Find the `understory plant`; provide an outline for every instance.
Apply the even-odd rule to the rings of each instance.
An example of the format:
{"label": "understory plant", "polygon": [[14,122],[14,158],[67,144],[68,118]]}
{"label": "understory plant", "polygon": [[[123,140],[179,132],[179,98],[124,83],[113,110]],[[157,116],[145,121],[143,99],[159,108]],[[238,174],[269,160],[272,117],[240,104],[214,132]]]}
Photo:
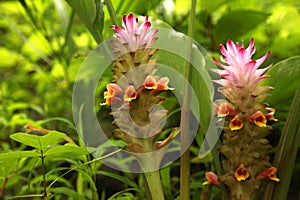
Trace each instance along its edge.
{"label": "understory plant", "polygon": [[281,180],[275,176],[277,170],[270,162],[270,151],[272,147],[266,137],[270,134],[272,128],[269,124],[270,121],[278,121],[274,116],[275,110],[265,103],[265,99],[269,96],[267,92],[273,89],[271,86],[264,86],[259,84],[265,79],[269,77],[263,74],[272,66],[258,69],[269,55],[269,52],[259,59],[253,60],[252,57],[255,52],[254,39],[252,39],[248,47],[244,47],[244,42],[241,44],[228,40],[226,46],[220,45],[220,50],[222,54],[221,60],[224,64],[213,58],[214,62],[223,69],[213,69],[213,71],[222,77],[220,80],[214,80],[214,82],[220,85],[218,91],[226,97],[226,100],[216,100],[214,104],[214,113],[219,119],[217,123],[223,131],[221,139],[222,143],[218,148],[224,173],[218,176],[214,173],[210,172],[206,173],[208,181],[203,184],[211,184],[220,185],[220,182],[226,186],[227,198],[234,200],[249,200],[260,199],[263,195],[265,183],[270,180],[277,182]]}

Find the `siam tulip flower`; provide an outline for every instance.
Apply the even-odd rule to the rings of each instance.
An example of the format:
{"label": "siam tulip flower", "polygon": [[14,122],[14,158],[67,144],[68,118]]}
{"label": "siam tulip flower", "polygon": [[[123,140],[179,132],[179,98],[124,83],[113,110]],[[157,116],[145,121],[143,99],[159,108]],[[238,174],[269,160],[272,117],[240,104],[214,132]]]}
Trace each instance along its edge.
{"label": "siam tulip flower", "polygon": [[109,27],[116,31],[115,37],[111,42],[113,51],[117,58],[113,60],[114,66],[112,70],[113,74],[113,81],[107,85],[107,91],[104,92],[104,97],[107,101],[101,105],[111,106],[112,110],[111,114],[114,118],[113,124],[114,128],[112,134],[116,139],[120,139],[126,143],[124,149],[133,154],[137,159],[141,168],[145,173],[151,195],[149,199],[160,200],[164,198],[160,182],[158,169],[165,152],[165,148],[179,132],[179,128],[174,128],[167,137],[163,135],[164,139],[159,141],[158,138],[165,132],[162,127],[161,123],[169,113],[160,106],[166,99],[158,95],[163,92],[175,89],[168,86],[169,80],[167,77],[155,76],[157,60],[151,57],[159,50],[150,48],[157,39],[155,36],[157,29],[151,30],[151,24],[147,15],[144,20],[139,26],[138,19],[133,14],[123,15],[122,28],[115,25]]}
{"label": "siam tulip flower", "polygon": [[226,46],[220,45],[220,50],[222,54],[220,58],[221,62],[214,58],[214,62],[222,69],[213,69],[214,72],[221,76],[221,80],[214,80],[214,82],[220,85],[218,91],[222,93],[226,98],[226,100],[216,100],[214,106],[214,114],[224,122],[223,126],[222,143],[218,149],[222,156],[221,158],[224,174],[219,175],[219,181],[224,183],[229,191],[228,198],[240,200],[242,199],[251,200],[259,198],[259,190],[262,190],[261,183],[267,178],[275,181],[279,181],[275,174],[277,169],[271,166],[268,154],[271,148],[268,141],[265,137],[270,133],[271,128],[268,124],[268,120],[277,121],[274,116],[275,109],[267,107],[267,104],[263,102],[268,96],[266,92],[274,88],[267,86],[260,86],[261,81],[269,77],[263,74],[271,67],[259,68],[271,53],[269,51],[261,58],[255,60],[251,59],[255,52],[254,40],[251,39],[249,46],[245,47],[243,42],[241,44],[228,40]]}

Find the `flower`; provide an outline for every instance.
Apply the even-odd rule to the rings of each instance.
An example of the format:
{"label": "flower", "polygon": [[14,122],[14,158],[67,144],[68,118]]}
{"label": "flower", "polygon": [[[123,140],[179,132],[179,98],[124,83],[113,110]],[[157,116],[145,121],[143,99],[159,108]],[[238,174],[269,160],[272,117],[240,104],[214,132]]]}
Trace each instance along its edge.
{"label": "flower", "polygon": [[237,181],[239,181],[239,182],[247,179],[250,175],[249,171],[247,170],[243,164],[240,164],[240,165],[236,170],[234,175]]}
{"label": "flower", "polygon": [[149,89],[156,89],[157,87],[157,82],[155,78],[155,77],[148,75],[145,80],[143,84],[144,88]]}
{"label": "flower", "polygon": [[[143,84],[144,88],[148,89],[161,90],[174,90],[174,88],[171,88],[168,86],[169,80],[167,77],[159,78],[157,75],[156,77],[148,75],[145,80]],[[159,79],[158,80],[158,81],[155,80]]]}
{"label": "flower", "polygon": [[116,84],[114,83],[110,83],[106,85],[107,91],[104,92],[104,99],[106,99],[106,102],[104,103],[99,104],[102,105],[111,105],[112,103],[112,99],[115,99],[116,96],[123,93],[122,89]]}
{"label": "flower", "polygon": [[207,181],[203,182],[202,185],[212,184],[219,185],[220,185],[220,183],[218,179],[218,177],[215,173],[211,172],[206,172],[205,176],[206,176]]}
{"label": "flower", "polygon": [[124,93],[124,101],[131,101],[137,98],[138,93],[137,92],[134,88],[133,86],[128,86]]}
{"label": "flower", "polygon": [[265,170],[258,174],[256,178],[260,179],[269,178],[271,180],[278,182],[280,181],[280,179],[276,177],[276,175],[277,169],[275,167],[271,167],[266,169]]}
{"label": "flower", "polygon": [[262,127],[266,127],[267,120],[265,116],[261,111],[259,111],[255,112],[250,118],[250,121],[253,121],[257,126]]}
{"label": "flower", "polygon": [[174,88],[170,88],[168,87],[169,79],[170,78],[164,77],[162,78],[160,78],[157,82],[157,90],[174,90]]}
{"label": "flower", "polygon": [[218,117],[225,117],[229,115],[234,115],[235,112],[233,107],[227,103],[222,103],[218,108],[218,113],[217,111]]}
{"label": "flower", "polygon": [[146,16],[144,22],[139,26],[138,22],[138,18],[136,18],[132,13],[127,16],[125,15],[123,16],[122,25],[123,29],[115,25],[110,26],[110,28],[115,30],[116,32],[113,36],[117,37],[122,44],[124,43],[128,44],[129,48],[129,50],[133,52],[140,48],[149,47],[157,40],[154,36],[157,32],[158,31],[157,29],[150,31],[149,31],[151,27],[151,23],[148,20],[148,16]]}
{"label": "flower", "polygon": [[232,131],[234,130],[238,130],[242,128],[243,127],[243,123],[238,116],[237,114],[230,122],[229,127]]}
{"label": "flower", "polygon": [[255,39],[251,39],[249,46],[245,49],[243,41],[241,45],[238,43],[234,44],[233,41],[229,40],[227,41],[226,48],[221,44],[220,46],[220,50],[222,54],[221,59],[225,64],[220,63],[216,58],[213,58],[214,62],[224,70],[214,69],[212,70],[225,79],[215,80],[213,81],[225,87],[233,88],[234,87],[240,87],[238,88],[247,87],[253,89],[264,79],[268,78],[268,76],[262,76],[271,66],[271,65],[267,67],[262,69],[258,69],[261,64],[265,61],[268,56],[270,52],[268,51],[264,56],[259,59],[255,60],[251,60],[252,55],[255,53],[254,40]]}
{"label": "flower", "polygon": [[269,111],[265,116],[268,120],[277,121],[279,120],[275,118],[274,119],[275,109],[271,108],[267,108],[265,109]]}

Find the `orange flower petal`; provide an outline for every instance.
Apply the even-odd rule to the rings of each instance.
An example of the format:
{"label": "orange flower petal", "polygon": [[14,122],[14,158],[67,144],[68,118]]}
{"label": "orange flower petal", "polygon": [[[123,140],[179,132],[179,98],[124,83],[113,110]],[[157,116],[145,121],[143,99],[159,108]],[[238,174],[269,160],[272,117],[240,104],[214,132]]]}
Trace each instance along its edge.
{"label": "orange flower petal", "polygon": [[107,90],[108,91],[104,92],[104,98],[110,98],[114,96],[118,95],[122,93],[122,89],[116,84],[114,83],[110,83],[106,85]]}
{"label": "orange flower petal", "polygon": [[260,179],[269,178],[271,180],[278,182],[280,181],[280,179],[276,177],[277,168],[273,167],[272,167],[265,169],[265,170],[258,174],[256,178]]}
{"label": "orange flower petal", "polygon": [[267,108],[265,109],[269,111],[270,112],[265,115],[268,120],[277,121],[279,120],[275,118],[274,119],[275,109],[273,108]]}
{"label": "orange flower petal", "polygon": [[131,101],[137,98],[137,93],[133,86],[128,86],[126,90],[125,89],[124,97],[124,101]]}
{"label": "orange flower petal", "polygon": [[253,114],[250,118],[250,120],[254,122],[254,123],[260,127],[266,127],[267,120],[265,116],[261,111],[257,111],[257,112]]}
{"label": "orange flower petal", "polygon": [[169,83],[169,79],[166,77],[162,77],[164,78],[160,78],[157,83],[157,89],[160,90],[174,90],[174,88],[169,88],[167,84]]}
{"label": "orange flower petal", "polygon": [[240,165],[236,170],[234,175],[237,181],[239,181],[239,182],[247,179],[250,175],[249,171],[247,170],[243,164],[240,164]]}
{"label": "orange flower petal", "polygon": [[237,114],[230,122],[229,126],[232,131],[241,129],[243,127],[243,123],[239,118]]}

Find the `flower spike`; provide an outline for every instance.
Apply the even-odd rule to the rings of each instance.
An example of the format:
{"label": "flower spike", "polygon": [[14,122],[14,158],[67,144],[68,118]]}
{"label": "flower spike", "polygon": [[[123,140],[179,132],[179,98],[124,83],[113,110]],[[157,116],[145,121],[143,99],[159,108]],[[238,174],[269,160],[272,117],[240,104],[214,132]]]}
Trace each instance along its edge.
{"label": "flower spike", "polygon": [[272,129],[267,124],[268,120],[278,121],[274,118],[275,109],[267,107],[268,103],[262,102],[270,95],[266,93],[274,88],[267,86],[257,86],[265,79],[269,77],[264,74],[272,65],[262,68],[260,67],[270,54],[269,51],[259,59],[253,60],[252,57],[256,50],[254,44],[254,39],[251,39],[249,46],[245,48],[243,40],[241,44],[228,40],[225,45],[220,45],[220,53],[221,51],[220,61],[215,58],[212,59],[220,68],[211,70],[221,76],[221,79],[212,81],[222,86],[217,90],[224,95],[227,99],[217,99],[214,103],[214,115],[220,118],[215,125],[219,127],[223,126],[222,138],[221,140],[222,144],[217,148],[222,155],[221,162],[225,173],[219,176],[221,182],[223,182],[228,192],[228,199],[246,199],[250,200],[259,199],[263,188],[262,179],[269,179],[278,182],[279,180],[276,176],[276,167],[267,168],[271,165],[268,155],[272,147],[266,137]]}

